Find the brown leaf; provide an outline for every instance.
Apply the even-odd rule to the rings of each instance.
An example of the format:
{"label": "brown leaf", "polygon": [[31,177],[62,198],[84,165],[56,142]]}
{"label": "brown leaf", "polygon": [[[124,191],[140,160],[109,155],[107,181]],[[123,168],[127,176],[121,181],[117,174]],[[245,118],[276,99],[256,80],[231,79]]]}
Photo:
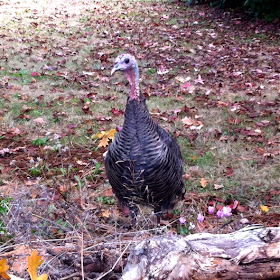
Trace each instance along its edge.
{"label": "brown leaf", "polygon": [[202,178],[200,182],[201,185],[204,189],[207,185],[207,181],[208,182],[205,178]]}
{"label": "brown leaf", "polygon": [[114,195],[113,190],[112,192],[112,188],[105,190],[104,193],[105,198],[106,197],[110,197]]}
{"label": "brown leaf", "polygon": [[230,119],[227,120],[228,123],[234,124],[238,124],[242,121],[241,120],[240,118],[235,118],[232,116],[231,115]]}
{"label": "brown leaf", "polygon": [[246,212],[248,208],[249,207],[244,207],[240,205],[238,205],[236,209],[240,212]]}
{"label": "brown leaf", "polygon": [[105,218],[109,218],[110,214],[110,210],[108,209],[104,211],[101,213],[101,216]]}

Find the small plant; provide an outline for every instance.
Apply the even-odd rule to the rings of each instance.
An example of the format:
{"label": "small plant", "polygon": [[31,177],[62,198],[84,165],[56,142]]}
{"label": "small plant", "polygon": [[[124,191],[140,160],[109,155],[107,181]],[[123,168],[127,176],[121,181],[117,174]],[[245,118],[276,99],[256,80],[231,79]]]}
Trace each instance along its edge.
{"label": "small plant", "polygon": [[[61,219],[57,220],[56,224],[58,224],[56,225],[62,228],[66,228],[70,226],[69,222],[68,221],[64,221],[61,217]],[[58,232],[59,234],[63,235],[64,231],[63,233],[63,230],[59,229]]]}
{"label": "small plant", "polygon": [[18,72],[20,73],[13,73],[13,75],[20,78],[22,84],[27,84],[31,82],[32,81],[32,77],[30,71],[28,70],[22,69]]}
{"label": "small plant", "polygon": [[12,199],[10,198],[5,198],[7,199],[2,198],[0,201],[0,213],[1,215],[5,215],[8,211],[8,209],[9,201]]}
{"label": "small plant", "polygon": [[39,111],[35,110],[33,110],[34,115],[37,117],[39,117],[41,114]]}
{"label": "small plant", "polygon": [[97,201],[102,203],[103,204],[114,204],[115,202],[115,198],[113,197],[104,197],[102,194],[102,196],[97,198]]}
{"label": "small plant", "polygon": [[23,96],[19,93],[17,93],[12,96],[19,99],[23,98],[21,97]]}
{"label": "small plant", "polygon": [[32,144],[38,146],[42,146],[46,145],[47,142],[49,138],[47,135],[45,138],[39,138],[35,140],[31,141]]}
{"label": "small plant", "polygon": [[102,172],[100,169],[101,165],[101,164],[102,163],[98,162],[95,167],[94,174],[95,177]]}
{"label": "small plant", "polygon": [[189,160],[194,164],[200,166],[200,167],[207,166],[211,165],[211,164],[214,160],[213,156],[212,156],[211,152],[207,152],[206,151],[205,156],[201,156],[193,155],[188,157],[188,161]]}
{"label": "small plant", "polygon": [[148,70],[148,74],[153,74],[157,71],[155,69],[151,68]]}
{"label": "small plant", "polygon": [[180,210],[182,209],[175,209],[174,211],[173,209],[173,214],[176,215],[180,215],[182,211]]}
{"label": "small plant", "polygon": [[55,215],[53,213],[56,208],[54,204],[50,204],[49,209],[49,216],[52,217]]}
{"label": "small plant", "polygon": [[187,227],[186,220],[184,217],[180,217],[179,221],[180,223],[178,225],[178,233],[184,236],[189,234],[190,232],[189,228]]}
{"label": "small plant", "polygon": [[100,170],[101,164],[99,161],[96,165],[92,175],[87,178],[90,180],[92,180],[98,177],[99,174],[102,173],[102,170]]}
{"label": "small plant", "polygon": [[[8,207],[9,205],[9,201],[13,200],[11,199],[13,198],[0,198],[0,217],[6,215],[9,209]],[[3,241],[8,237],[3,235],[5,237],[3,238],[2,239],[1,234],[5,234],[8,232],[6,231],[4,222],[3,222],[1,218],[0,221],[0,240],[4,240]]]}
{"label": "small plant", "polygon": [[30,171],[31,176],[36,177],[40,176],[41,174],[40,166],[36,167],[33,167],[28,169],[29,173]]}
{"label": "small plant", "polygon": [[74,177],[78,184],[78,189],[82,189],[85,185],[85,180],[84,179],[82,180],[77,176],[75,175]]}

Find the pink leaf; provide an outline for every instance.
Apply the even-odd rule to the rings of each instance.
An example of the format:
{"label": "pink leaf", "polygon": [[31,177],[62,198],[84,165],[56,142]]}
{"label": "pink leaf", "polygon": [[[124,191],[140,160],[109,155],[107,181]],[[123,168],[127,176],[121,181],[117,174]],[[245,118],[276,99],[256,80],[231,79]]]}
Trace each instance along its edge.
{"label": "pink leaf", "polygon": [[42,119],[44,118],[36,118],[38,119],[34,119],[33,121],[38,124],[43,124],[46,122]]}
{"label": "pink leaf", "polygon": [[199,74],[198,77],[195,81],[195,84],[200,83],[200,84],[204,84],[204,82]]}

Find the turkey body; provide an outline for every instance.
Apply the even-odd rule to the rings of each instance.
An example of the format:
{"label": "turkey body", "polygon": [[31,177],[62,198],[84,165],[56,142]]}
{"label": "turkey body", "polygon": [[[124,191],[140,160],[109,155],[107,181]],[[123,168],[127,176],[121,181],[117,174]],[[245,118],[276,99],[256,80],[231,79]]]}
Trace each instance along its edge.
{"label": "turkey body", "polygon": [[183,170],[183,162],[179,146],[176,142],[166,131],[153,121],[147,109],[145,97],[140,93],[138,99],[132,99],[128,97],[126,106],[124,123],[123,128],[117,135],[115,139],[109,148],[105,160],[105,165],[108,178],[114,192],[121,204],[129,206],[130,214],[134,220],[138,209],[137,204],[147,205],[154,208],[155,212],[158,216],[158,222],[162,211],[173,208],[176,200],[184,198],[185,188],[182,178]]}

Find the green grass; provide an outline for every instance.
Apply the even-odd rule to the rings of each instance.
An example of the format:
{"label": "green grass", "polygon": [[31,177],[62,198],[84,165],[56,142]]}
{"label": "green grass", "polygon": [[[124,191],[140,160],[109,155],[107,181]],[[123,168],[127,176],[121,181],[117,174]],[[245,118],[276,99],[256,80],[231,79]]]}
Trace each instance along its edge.
{"label": "green grass", "polygon": [[[267,26],[260,26],[258,34],[248,32],[251,23],[244,27],[235,24],[234,16],[229,15],[216,18],[208,15],[212,11],[206,10],[204,16],[199,15],[201,6],[193,6],[191,10],[175,1],[102,1],[89,3],[89,7],[57,4],[56,9],[65,11],[56,17],[57,11],[46,2],[35,3],[26,1],[19,3],[16,15],[7,13],[1,19],[6,61],[0,63],[0,84],[3,97],[0,101],[2,135],[0,139],[1,149],[7,148],[14,149],[16,141],[22,141],[26,153],[18,157],[18,151],[3,157],[6,163],[0,166],[6,169],[11,161],[11,172],[0,174],[1,188],[16,178],[21,181],[13,194],[16,198],[28,188],[26,203],[35,212],[36,206],[29,198],[36,199],[47,193],[53,194],[51,204],[42,204],[40,223],[44,227],[33,229],[39,236],[58,237],[47,228],[56,224],[59,237],[63,237],[64,231],[79,224],[83,229],[83,222],[88,225],[103,223],[123,225],[122,218],[115,214],[116,201],[112,193],[104,194],[110,187],[106,179],[103,154],[107,148],[98,148],[99,140],[91,137],[101,131],[107,131],[123,124],[124,115],[112,116],[111,109],[125,110],[128,88],[125,77],[119,73],[111,77],[110,72],[117,54],[128,52],[134,53],[139,61],[141,88],[163,96],[151,95],[147,102],[149,110],[156,121],[174,137],[181,147],[184,164],[184,173],[191,175],[186,184],[188,203],[173,213],[175,217],[183,215],[195,224],[195,216],[206,209],[209,200],[220,199],[225,204],[229,201],[238,200],[243,207],[249,206],[248,213],[236,214],[237,218],[255,213],[261,203],[267,205],[266,196],[273,189],[279,190],[279,155],[267,156],[258,153],[260,148],[271,152],[278,147],[279,125],[274,122],[278,116],[278,106],[263,105],[267,102],[274,102],[279,96],[279,80],[272,77],[276,73],[275,58],[279,36],[275,33],[263,33]],[[202,122],[202,129],[191,128],[181,122],[186,116]],[[187,79],[194,89],[192,93],[182,92],[177,78]],[[264,140],[242,134],[249,126],[252,131],[261,129]],[[271,198],[271,211],[279,212],[279,196]],[[12,136],[6,132],[17,127],[21,132],[20,136]],[[181,112],[174,119],[174,109],[184,109],[185,105],[189,112]],[[32,121],[40,116],[46,122],[40,126]],[[70,214],[63,211],[65,205],[76,207]],[[181,234],[189,234],[187,227],[175,228]],[[161,65],[170,71],[166,74],[158,75]],[[111,209],[109,219],[102,216],[104,209]],[[265,120],[270,121],[271,125],[261,127],[257,124]],[[236,77],[232,75],[234,71],[242,71],[244,76]],[[209,182],[205,188],[200,185],[203,177]],[[260,113],[258,117],[250,117],[250,110]],[[30,115],[30,120],[18,118],[20,114]],[[195,83],[199,74],[205,84]],[[251,93],[245,83],[254,83]],[[232,118],[240,120],[238,124],[227,122]],[[78,125],[72,131],[66,126],[74,124]],[[87,115],[83,110],[85,104],[90,108]],[[108,60],[102,61],[102,54],[108,54]],[[62,136],[59,140],[52,140],[55,134]],[[39,180],[35,186],[24,185]],[[265,72],[263,77],[258,73],[257,68]],[[5,216],[0,227],[4,228],[6,223]],[[108,120],[100,120],[100,116],[112,118]],[[31,76],[36,70],[41,76]],[[90,93],[95,93],[91,99],[86,96]],[[216,38],[211,37],[211,33],[218,33]],[[41,162],[36,162],[38,155],[42,158]],[[217,184],[224,188],[215,190]],[[229,169],[234,171],[228,176]],[[211,89],[211,94],[204,96]],[[62,151],[67,146],[68,150]]]}

